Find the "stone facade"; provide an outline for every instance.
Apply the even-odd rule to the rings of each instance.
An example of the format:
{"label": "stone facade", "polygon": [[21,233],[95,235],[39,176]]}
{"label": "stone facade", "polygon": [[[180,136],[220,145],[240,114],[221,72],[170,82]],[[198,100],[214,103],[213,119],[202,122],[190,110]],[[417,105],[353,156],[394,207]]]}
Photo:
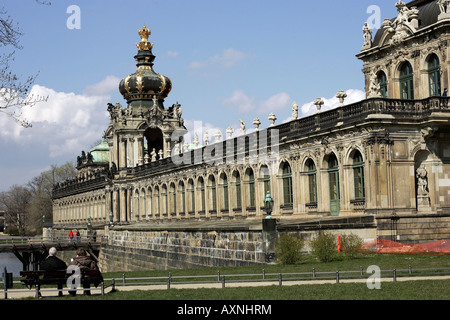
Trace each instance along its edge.
{"label": "stone facade", "polygon": [[[254,120],[255,130],[248,133],[242,121],[241,136],[232,138],[230,133],[217,135],[213,144],[205,134],[202,146],[197,136],[191,141],[186,141],[181,108],[177,103],[166,109],[164,104],[172,85],[169,78],[153,72],[153,44],[148,43],[149,29],[140,29],[141,41],[138,45],[137,72],[121,81],[120,90],[127,102],[127,107],[109,105],[110,122],[105,135],[109,148],[109,163],[81,162],[82,174],[75,180],[56,186],[53,192],[53,220],[55,229],[82,228],[89,222],[96,229],[109,228],[110,247],[101,254],[112,255],[116,250],[123,257],[137,261],[142,249],[164,265],[171,253],[181,256],[180,265],[200,265],[199,261],[206,258],[225,263],[230,256],[237,262],[241,254],[246,256],[245,261],[261,262],[260,231],[246,231],[249,248],[242,244],[224,248],[216,244],[239,236],[238,228],[222,233],[221,229],[196,232],[192,230],[182,236],[176,230],[181,226],[194,222],[254,221],[260,224],[265,215],[263,200],[268,191],[274,200],[273,217],[284,224],[303,225],[297,223],[299,219],[305,222],[318,219],[372,217],[378,232],[377,237],[394,237],[398,240],[410,242],[449,239],[448,218],[450,211],[450,110],[448,97],[440,95],[449,82],[448,61],[450,18],[442,11],[441,0],[417,0],[408,4],[397,2],[398,18],[385,21],[373,39],[369,25],[364,26],[364,45],[357,57],[364,62],[367,100],[345,105],[345,92],[337,92],[342,105],[333,110],[321,112],[322,100],[316,99],[317,114],[298,119],[298,106],[294,102],[292,121],[277,125],[275,114],[268,115],[272,125],[261,130],[259,118]],[[432,220],[429,235],[420,237],[428,216]],[[154,225],[164,225],[166,230],[154,231]],[[397,229],[389,229],[392,221],[397,221]],[[196,254],[198,250],[208,253],[203,256]],[[133,229],[136,225],[143,226],[139,231]]]}
{"label": "stone facade", "polygon": [[[450,17],[447,13],[443,14],[441,6],[437,0],[411,1],[408,5],[401,1],[397,1],[398,15],[394,20],[386,19],[372,40],[365,39],[363,49],[356,57],[364,61],[363,71],[365,75],[365,84],[367,97],[384,97],[403,100],[422,99],[432,96],[440,96],[444,89],[448,87],[450,74],[447,63],[450,51],[448,30],[450,25]],[[370,28],[366,25],[364,29],[364,34],[371,33]]]}
{"label": "stone facade", "polygon": [[107,271],[118,271],[158,269],[188,268],[228,266],[241,266],[261,264],[265,264],[266,260],[264,249],[264,243],[261,231],[247,231],[233,232],[213,231],[209,232],[195,231],[112,231],[109,235],[108,245],[101,250],[99,259],[102,270]]}

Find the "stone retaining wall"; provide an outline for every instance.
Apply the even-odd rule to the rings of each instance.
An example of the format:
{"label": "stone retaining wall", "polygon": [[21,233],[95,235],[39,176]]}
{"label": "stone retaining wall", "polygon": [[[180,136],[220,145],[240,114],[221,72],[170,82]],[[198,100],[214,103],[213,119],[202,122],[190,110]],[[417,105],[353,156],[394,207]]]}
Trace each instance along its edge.
{"label": "stone retaining wall", "polygon": [[376,218],[377,222],[377,238],[397,241],[406,244],[420,244],[440,240],[450,240],[450,214],[418,214],[416,215],[386,216]]}
{"label": "stone retaining wall", "polygon": [[158,269],[233,266],[239,266],[265,264],[265,259],[263,235],[261,231],[232,232],[228,231],[224,232],[216,231],[211,232],[179,231],[110,231],[108,244],[100,251],[100,266],[104,272]]}

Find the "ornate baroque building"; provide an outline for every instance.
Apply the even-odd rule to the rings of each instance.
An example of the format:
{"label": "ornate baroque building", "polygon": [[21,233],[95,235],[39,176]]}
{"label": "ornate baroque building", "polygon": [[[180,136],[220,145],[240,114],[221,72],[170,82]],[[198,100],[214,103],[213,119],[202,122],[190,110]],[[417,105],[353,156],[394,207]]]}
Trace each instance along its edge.
{"label": "ornate baroque building", "polygon": [[54,187],[53,228],[73,228],[86,226],[88,221],[96,228],[113,225],[176,223],[199,221],[260,220],[265,217],[262,200],[269,191],[275,201],[273,216],[284,221],[354,217],[450,217],[450,109],[447,97],[442,97],[443,89],[449,85],[450,6],[447,0],[418,0],[407,3],[397,1],[398,16],[391,20],[387,18],[374,36],[368,24],[363,27],[364,44],[357,57],[363,61],[366,84],[367,99],[346,106],[342,90],[336,95],[342,100],[341,107],[321,113],[322,99],[316,99],[317,114],[297,119],[297,104],[293,105],[293,120],[276,126],[274,114],[269,117],[272,123],[267,129],[259,129],[259,119],[254,122],[256,130],[246,133],[243,122],[241,136],[218,138],[211,145],[206,137],[201,147],[197,138],[192,142],[183,140],[185,136],[181,107],[178,103],[166,108],[165,103],[172,86],[170,79],[153,71],[153,45],[148,40],[151,31],[145,27],[138,32],[141,38],[136,57],[137,71],[120,81],[119,90],[127,102],[126,109],[119,104],[108,106],[110,122],[101,145],[78,157],[78,178]]}

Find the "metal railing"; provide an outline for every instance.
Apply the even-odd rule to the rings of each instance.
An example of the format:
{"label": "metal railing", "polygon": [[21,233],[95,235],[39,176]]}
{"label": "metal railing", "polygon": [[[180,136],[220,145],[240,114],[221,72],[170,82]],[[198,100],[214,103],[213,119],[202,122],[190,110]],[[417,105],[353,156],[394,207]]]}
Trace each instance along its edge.
{"label": "metal railing", "polygon": [[[34,293],[34,297],[37,299],[41,297],[43,293],[51,293],[57,295],[61,292],[67,294],[74,291],[73,289],[65,288],[61,289],[49,288],[43,289],[39,286],[35,286]],[[98,292],[102,296],[108,293],[105,291],[109,288],[111,288],[110,292],[115,292],[115,282],[112,280],[111,284],[107,285],[103,282],[97,287],[87,289],[91,292]],[[7,288],[3,286],[3,295],[4,299],[8,299],[8,296],[12,298],[13,296],[17,296],[17,294],[26,293],[24,294],[30,293],[31,289],[14,289],[14,291],[11,291],[12,288]],[[82,287],[75,290],[77,292],[83,292],[86,290]],[[21,281],[12,281],[15,283],[22,285]]]}
{"label": "metal railing", "polygon": [[[150,277],[127,277],[124,272],[121,279],[111,278],[103,280],[114,282],[116,286],[140,286],[167,285],[168,290],[172,284],[207,284],[222,283],[222,288],[227,283],[276,282],[280,285],[284,282],[293,281],[336,280],[337,284],[341,279],[368,279],[372,274],[360,267],[360,270],[348,271],[318,271],[314,268],[309,272],[287,273],[266,273],[264,268],[260,274],[223,274],[219,271],[213,275],[206,275],[174,276],[170,271],[168,276]],[[414,269],[410,266],[406,269],[402,269],[380,270],[380,278],[391,279],[395,282],[399,277],[438,276],[443,276],[450,275],[450,268],[442,268]]]}
{"label": "metal railing", "polygon": [[89,242],[93,243],[93,242],[97,243],[99,242],[103,243],[108,238],[105,236],[98,236],[94,237],[90,236],[82,236],[78,237],[74,236],[72,240],[67,236],[55,236],[53,237],[10,237],[0,238],[0,245],[36,244],[51,243],[75,243],[80,242],[84,243]]}
{"label": "metal railing", "polygon": [[[372,275],[361,266],[359,270],[343,271],[317,271],[314,267],[311,271],[305,272],[281,273],[266,273],[264,268],[261,273],[249,274],[222,274],[219,269],[216,274],[206,275],[180,275],[176,276],[169,272],[167,276],[149,277],[127,277],[124,272],[121,278],[105,278],[103,283],[97,288],[91,288],[90,291],[100,291],[101,296],[106,294],[106,289],[111,288],[110,292],[115,291],[116,287],[135,286],[147,287],[146,290],[152,290],[152,286],[159,286],[163,285],[170,289],[172,285],[219,284],[220,288],[225,288],[226,284],[237,283],[256,283],[260,282],[273,283],[278,283],[279,287],[288,282],[312,281],[329,280],[338,283],[342,280],[353,279],[369,279]],[[405,277],[413,278],[416,277],[446,276],[450,275],[450,268],[431,268],[413,269],[410,264],[407,269],[391,269],[381,270],[379,275],[381,279],[391,279],[395,283],[398,278]],[[57,293],[58,289],[51,288],[47,289],[36,288],[36,292],[35,297],[38,298],[40,292],[52,292]],[[8,289],[3,287],[3,279],[0,278],[0,284],[6,300],[8,296]],[[30,292],[31,289],[14,290],[15,293],[24,292]],[[20,281],[16,280],[12,283],[23,286]],[[63,289],[64,293],[70,289]],[[78,288],[78,290],[83,290],[83,288]]]}

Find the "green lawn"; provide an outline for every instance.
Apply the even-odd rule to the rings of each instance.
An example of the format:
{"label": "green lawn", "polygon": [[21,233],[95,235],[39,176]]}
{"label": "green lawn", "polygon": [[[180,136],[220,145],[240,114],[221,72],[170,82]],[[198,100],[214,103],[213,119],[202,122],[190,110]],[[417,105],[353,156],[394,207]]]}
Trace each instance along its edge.
{"label": "green lawn", "polygon": [[236,301],[247,300],[450,300],[450,280],[438,281],[426,281],[391,282],[381,283],[381,289],[369,290],[365,284],[332,284],[312,285],[290,286],[278,286],[276,285],[264,287],[235,288],[213,289],[174,289],[158,291],[137,291],[121,292],[119,287],[117,292],[93,298],[80,297],[76,299],[122,300],[181,300],[185,301],[202,300],[232,300]]}
{"label": "green lawn", "polygon": [[[118,291],[101,296],[84,297],[80,296],[75,299],[88,300],[371,300],[450,300],[450,280],[436,281],[424,280],[426,281],[390,282],[382,282],[380,290],[369,290],[366,283],[356,284],[327,284],[292,286],[283,286],[273,285],[265,287],[248,288],[192,289],[179,289],[144,291],[139,290],[127,292],[119,290],[121,286],[117,286]],[[377,265],[383,270],[402,269],[407,270],[410,264],[413,270],[450,267],[450,255],[387,255],[365,254],[351,260],[342,258],[336,261],[325,263],[319,263],[308,258],[303,263],[295,265],[272,265],[252,267],[235,267],[171,270],[172,276],[191,275],[216,275],[219,270],[221,275],[262,273],[263,268],[269,273],[310,272],[315,267],[316,272],[344,270],[359,270],[361,266],[364,271],[371,265]],[[125,272],[127,278],[138,277],[150,277],[167,276],[170,271],[151,271]],[[104,278],[116,278],[116,283],[122,281],[123,271],[113,273],[105,273]],[[73,299],[75,298],[66,297],[65,299]]]}
{"label": "green lawn", "polygon": [[[205,268],[195,269],[171,270],[169,271],[163,270],[125,272],[126,278],[139,277],[155,277],[168,276],[169,272],[174,276],[195,275],[216,275],[219,270],[221,274],[262,274],[263,269],[268,273],[312,272],[313,268],[318,272],[359,270],[361,266],[365,272],[369,266],[376,265],[383,270],[403,269],[407,270],[410,264],[414,271],[418,269],[439,268],[450,268],[450,254],[443,254],[439,255],[433,254],[393,255],[387,254],[360,254],[354,259],[346,259],[343,256],[334,261],[323,263],[318,262],[309,255],[305,255],[305,260],[301,263],[294,265],[288,265],[274,264],[262,266]],[[103,274],[105,278],[114,278],[121,282],[123,272],[112,272]]]}

